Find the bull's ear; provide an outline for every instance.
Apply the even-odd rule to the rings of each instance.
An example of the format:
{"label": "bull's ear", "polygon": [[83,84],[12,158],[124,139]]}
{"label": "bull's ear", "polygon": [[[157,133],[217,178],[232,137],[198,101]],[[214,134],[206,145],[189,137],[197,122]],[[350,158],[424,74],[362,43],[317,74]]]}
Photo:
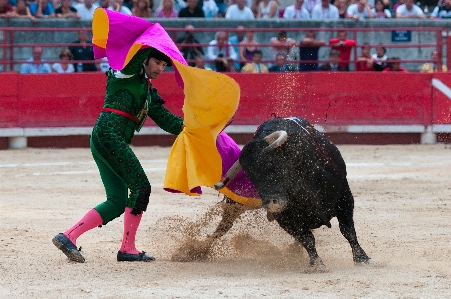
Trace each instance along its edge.
{"label": "bull's ear", "polygon": [[284,144],[287,140],[288,139],[288,135],[286,131],[280,130],[282,131],[278,131],[274,132],[267,136],[263,138],[269,145],[262,151],[264,152],[280,146]]}

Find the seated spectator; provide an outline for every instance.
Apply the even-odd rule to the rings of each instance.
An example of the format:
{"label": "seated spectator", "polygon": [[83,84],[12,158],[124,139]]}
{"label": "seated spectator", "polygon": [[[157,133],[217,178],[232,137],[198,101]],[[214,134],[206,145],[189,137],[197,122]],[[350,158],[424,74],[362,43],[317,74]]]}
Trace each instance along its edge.
{"label": "seated spectator", "polygon": [[374,71],[374,60],[370,54],[370,50],[371,50],[370,46],[366,44],[361,47],[361,56],[357,57],[356,67],[356,71]]}
{"label": "seated spectator", "polygon": [[112,4],[107,8],[110,10],[111,10],[122,13],[128,15],[132,15],[132,13],[130,9],[126,6],[123,5],[123,0],[112,0]]}
{"label": "seated spectator", "polygon": [[218,8],[218,16],[223,17],[225,16],[225,12],[227,8],[227,7],[226,1],[228,0],[215,0],[216,3]]}
{"label": "seated spectator", "polygon": [[262,54],[261,50],[255,50],[252,55],[252,62],[247,63],[241,68],[241,72],[244,73],[268,73],[268,68],[265,64],[261,63],[262,59]]}
{"label": "seated spectator", "polygon": [[[94,63],[94,55],[91,40],[88,39],[88,33],[84,30],[80,30],[78,33],[78,39],[79,40],[72,42],[76,44],[80,44],[80,46],[70,46],[69,49],[72,54],[74,60],[92,60]],[[85,63],[77,62],[73,64],[77,72],[92,72],[100,70],[100,66],[93,63]]]}
{"label": "seated spectator", "polygon": [[209,43],[207,50],[206,60],[212,60],[214,65],[214,70],[221,72],[233,72],[237,71],[235,67],[232,62],[238,58],[237,54],[234,49],[226,40],[226,32],[220,31],[215,34],[215,39]]}
{"label": "seated spectator", "polygon": [[340,52],[337,50],[332,49],[330,52],[329,57],[329,63],[321,65],[319,69],[321,71],[337,72],[338,71],[347,71],[347,69],[346,68],[339,64],[340,56]]}
{"label": "seated spectator", "polygon": [[303,6],[309,13],[310,17],[312,16],[312,12],[315,5],[320,4],[321,4],[321,0],[305,0],[303,4]]}
{"label": "seated spectator", "polygon": [[109,0],[99,0],[100,4],[100,7],[106,9],[108,9],[110,7],[111,3],[111,1]]}
{"label": "seated spectator", "polygon": [[253,57],[253,53],[256,51],[260,51],[259,43],[254,40],[254,32],[252,29],[248,29],[246,33],[246,39],[240,42],[239,50],[239,54],[241,62],[241,67],[248,62],[251,62]]}
{"label": "seated spectator", "polygon": [[293,67],[292,66],[287,64],[287,59],[286,55],[282,53],[277,53],[275,61],[276,63],[269,68],[269,72],[293,72],[295,71]]}
{"label": "seated spectator", "polygon": [[[241,25],[239,25],[238,27],[237,25],[236,34],[228,37],[230,38],[228,40],[230,45],[232,45],[238,56],[239,54],[239,45],[242,41],[246,39],[246,29]],[[234,62],[234,66],[238,72],[241,68],[241,64],[238,62]]]}
{"label": "seated spectator", "polygon": [[195,65],[194,67],[207,70],[212,70],[211,68],[206,66],[205,63],[205,59],[203,55],[197,55],[195,59]]}
{"label": "seated spectator", "polygon": [[367,0],[357,0],[356,3],[349,5],[348,9],[347,10],[347,17],[356,20],[363,20],[371,18],[374,18],[370,5],[367,2]]}
{"label": "seated spectator", "polygon": [[[325,41],[321,39],[321,40],[316,39],[316,34],[313,30],[306,31],[306,38],[302,39],[299,46],[300,58],[301,61],[305,61],[307,60],[314,61],[318,61],[318,56],[319,48],[325,45]],[[308,63],[300,63],[299,68],[300,72],[311,71],[318,71],[318,62],[310,62]]]}
{"label": "seated spectator", "polygon": [[[396,11],[399,6],[404,4],[406,2],[403,0],[400,0],[396,1],[396,5],[395,3],[393,7],[393,11],[395,14],[395,18],[396,16]],[[385,8],[387,8],[386,6]]]}
{"label": "seated spectator", "polygon": [[62,3],[60,7],[59,7],[55,10],[55,14],[57,18],[65,18],[80,19],[80,16],[75,8],[71,6],[71,0],[62,0]]}
{"label": "seated spectator", "polygon": [[[194,27],[193,25],[186,25],[185,28],[185,34],[184,36],[179,38],[176,42],[178,46],[178,48],[183,55],[183,56],[188,62],[189,66],[194,66],[195,64],[194,60],[196,56],[204,54],[203,50],[201,46],[199,46],[200,43],[195,39],[193,31]],[[189,60],[193,60],[194,61],[189,61]],[[184,44],[186,45],[181,45]]]}
{"label": "seated spectator", "polygon": [[371,55],[374,61],[373,66],[373,67],[375,71],[383,71],[387,66],[386,62],[388,58],[386,54],[386,48],[380,45],[376,47],[376,53]]}
{"label": "seated spectator", "polygon": [[374,16],[376,19],[380,19],[391,18],[392,16],[390,11],[384,7],[384,2],[381,0],[376,0],[374,9],[373,7],[372,10],[372,12]]}
{"label": "seated spectator", "polygon": [[26,0],[17,0],[16,2],[16,6],[12,8],[14,9],[15,17],[20,18],[28,18],[33,22],[35,23],[37,20],[31,13],[29,8],[26,3]]}
{"label": "seated spectator", "polygon": [[84,2],[82,3],[76,4],[74,7],[76,8],[81,20],[93,20],[94,10],[100,6],[93,0],[84,0]]}
{"label": "seated spectator", "polygon": [[408,71],[400,66],[400,64],[401,62],[399,57],[390,57],[387,62],[387,67],[382,71],[385,72],[399,72],[408,73]]}
{"label": "seated spectator", "polygon": [[432,12],[430,16],[430,19],[446,19],[451,18],[451,0],[444,0],[441,4],[436,6]]}
{"label": "seated spectator", "polygon": [[136,0],[136,5],[133,6],[132,11],[132,15],[137,17],[144,18],[148,18],[152,17],[152,5],[150,5],[154,2],[149,0]]}
{"label": "seated spectator", "polygon": [[447,71],[447,67],[446,66],[442,64],[441,67],[441,71],[438,67],[438,62],[440,62],[440,59],[439,54],[437,50],[433,50],[431,53],[431,61],[430,63],[426,63],[421,66],[420,72],[424,73],[428,73],[441,72],[439,71],[445,72]]}
{"label": "seated spectator", "polygon": [[329,0],[321,0],[321,2],[322,3],[316,4],[312,10],[311,19],[321,20],[324,19],[339,19],[339,15],[337,7],[331,4]]}
{"label": "seated spectator", "polygon": [[99,68],[100,68],[100,72],[106,73],[110,68],[110,67],[107,57],[104,57],[100,59]]}
{"label": "seated spectator", "polygon": [[8,4],[8,0],[0,0],[0,18],[7,18],[14,17],[15,15],[13,7],[9,2]]}
{"label": "seated spectator", "polygon": [[225,17],[226,19],[235,20],[248,20],[255,19],[255,18],[254,14],[250,8],[246,6],[246,0],[236,0],[236,4],[232,4],[227,8]]}
{"label": "seated spectator", "polygon": [[414,4],[413,0],[405,0],[405,4],[403,4],[397,7],[396,12],[396,18],[425,18],[425,16],[421,8],[418,6]]}
{"label": "seated spectator", "polygon": [[334,5],[338,8],[339,16],[340,19],[344,19],[348,17],[347,10],[350,4],[351,3],[347,0],[335,0]]}
{"label": "seated spectator", "polygon": [[279,5],[277,1],[275,0],[262,0],[258,5],[257,19],[275,19],[279,18]]}
{"label": "seated spectator", "polygon": [[351,39],[347,39],[347,32],[344,30],[340,30],[339,32],[338,30],[337,38],[333,38],[329,40],[329,43],[332,49],[338,50],[340,53],[340,65],[346,68],[347,71],[349,71],[349,65],[350,61],[351,51],[356,44],[356,41]]}
{"label": "seated spectator", "polygon": [[219,10],[219,9],[215,1],[213,0],[203,0],[202,10],[203,10],[206,19],[216,18],[218,14]]}
{"label": "seated spectator", "polygon": [[178,17],[181,18],[205,18],[205,15],[202,9],[197,6],[197,0],[187,0],[187,6],[184,8],[180,10]]}
{"label": "seated spectator", "polygon": [[278,32],[277,37],[272,37],[270,40],[271,47],[270,50],[271,57],[270,58],[271,60],[275,60],[275,56],[279,53],[283,53],[284,54],[288,57],[288,55],[292,47],[296,46],[296,42],[294,39],[290,38],[287,37],[287,32],[285,31],[282,31]]}
{"label": "seated spectator", "polygon": [[178,13],[179,13],[181,9],[185,8],[187,5],[185,1],[183,0],[174,0],[173,3],[173,7],[177,12],[177,16],[178,18]]}
{"label": "seated spectator", "polygon": [[38,2],[37,10],[35,15],[33,15],[37,18],[55,18],[55,12],[52,4],[47,0],[37,0]]}
{"label": "seated spectator", "polygon": [[36,46],[32,48],[32,57],[26,60],[28,61],[24,63],[23,63],[20,68],[20,73],[23,74],[36,74],[51,73],[51,69],[49,64],[42,60],[42,54],[43,52],[42,47]]}
{"label": "seated spectator", "polygon": [[308,11],[308,10],[303,7],[304,0],[295,0],[295,1],[294,5],[287,6],[284,11],[283,18],[286,19],[310,19],[310,15]]}
{"label": "seated spectator", "polygon": [[65,49],[62,49],[59,55],[59,57],[61,61],[59,62],[55,62],[52,66],[52,72],[57,73],[71,73],[75,72],[74,65],[70,62],[72,58],[72,54],[68,48],[63,48]]}
{"label": "seated spectator", "polygon": [[177,11],[174,7],[174,0],[163,0],[161,3],[160,7],[156,10],[156,12],[154,16],[156,18],[178,18],[178,13]]}

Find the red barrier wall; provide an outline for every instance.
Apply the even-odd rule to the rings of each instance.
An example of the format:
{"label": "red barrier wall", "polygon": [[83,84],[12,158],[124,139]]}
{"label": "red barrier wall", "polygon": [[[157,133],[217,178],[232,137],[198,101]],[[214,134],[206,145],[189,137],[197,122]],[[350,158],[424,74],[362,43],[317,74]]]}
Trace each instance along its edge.
{"label": "red barrier wall", "polygon": [[[432,87],[432,74],[400,74],[351,72],[347,73],[240,74],[229,74],[237,81],[241,88],[241,96],[240,105],[233,122],[234,125],[244,124],[251,125],[259,124],[274,114],[278,116],[303,116],[315,124],[326,125],[375,125],[450,124],[451,100]],[[4,84],[0,92],[0,127],[20,127],[24,128],[41,127],[70,127],[93,126],[102,106],[106,81],[106,75],[99,73],[32,75],[21,75],[14,73],[1,73],[0,78]],[[177,115],[182,115],[183,90],[176,84],[173,73],[165,73],[153,83],[167,103],[166,107]],[[446,73],[433,75],[446,85],[451,87],[451,76]],[[149,120],[145,126],[154,125]]]}

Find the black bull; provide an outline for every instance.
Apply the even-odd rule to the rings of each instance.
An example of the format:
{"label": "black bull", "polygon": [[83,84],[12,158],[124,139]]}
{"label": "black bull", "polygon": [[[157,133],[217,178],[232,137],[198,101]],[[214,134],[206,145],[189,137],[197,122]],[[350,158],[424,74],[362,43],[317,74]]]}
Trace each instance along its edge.
{"label": "black bull", "polygon": [[[346,165],[337,147],[307,121],[301,118],[277,118],[264,122],[258,129],[253,140],[245,145],[237,162],[226,175],[222,182],[216,184],[216,188],[221,188],[236,175],[242,168],[260,194],[263,206],[268,211],[268,219],[275,219],[281,227],[302,244],[309,256],[312,270],[321,271],[326,269],[316,250],[314,236],[311,230],[324,225],[330,227],[330,221],[333,217],[337,217],[341,233],[348,241],[352,250],[354,263],[371,263],[370,259],[358,243],[353,220],[354,199],[346,178]],[[224,209],[223,219],[211,239],[219,238],[230,229],[234,221],[245,209],[242,205],[234,204],[228,198],[229,207]]]}

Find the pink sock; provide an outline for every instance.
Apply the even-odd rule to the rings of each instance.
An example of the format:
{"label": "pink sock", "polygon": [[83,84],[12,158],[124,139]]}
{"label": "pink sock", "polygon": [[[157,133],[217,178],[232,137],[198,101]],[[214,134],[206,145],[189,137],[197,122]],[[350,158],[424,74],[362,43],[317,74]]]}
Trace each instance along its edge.
{"label": "pink sock", "polygon": [[135,236],[143,214],[135,215],[131,214],[132,208],[126,207],[124,214],[124,228],[122,244],[120,250],[122,252],[130,254],[136,254],[140,253],[135,246]]}
{"label": "pink sock", "polygon": [[76,241],[78,237],[87,231],[96,227],[102,224],[104,222],[103,221],[100,215],[95,209],[91,209],[91,210],[87,212],[85,216],[79,221],[75,224],[69,229],[62,233],[75,245],[76,245]]}

